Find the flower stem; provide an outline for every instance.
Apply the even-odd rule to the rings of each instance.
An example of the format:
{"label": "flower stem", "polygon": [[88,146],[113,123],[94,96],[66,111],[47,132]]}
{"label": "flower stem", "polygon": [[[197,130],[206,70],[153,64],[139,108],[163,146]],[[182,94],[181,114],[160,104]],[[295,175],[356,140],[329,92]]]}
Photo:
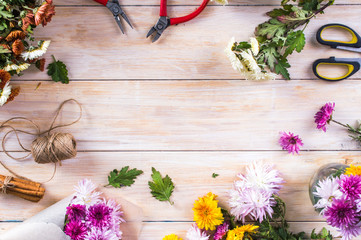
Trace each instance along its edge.
{"label": "flower stem", "polygon": [[331,121],[346,128],[350,128],[348,126],[333,119]]}

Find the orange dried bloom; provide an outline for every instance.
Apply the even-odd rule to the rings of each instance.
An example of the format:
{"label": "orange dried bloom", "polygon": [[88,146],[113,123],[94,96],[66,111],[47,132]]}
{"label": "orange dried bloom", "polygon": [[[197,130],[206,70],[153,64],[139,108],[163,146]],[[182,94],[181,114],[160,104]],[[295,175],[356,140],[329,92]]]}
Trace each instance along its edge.
{"label": "orange dried bloom", "polygon": [[5,87],[6,83],[10,81],[11,77],[11,75],[6,71],[1,69],[0,72],[0,89],[3,89]]}
{"label": "orange dried bloom", "polygon": [[45,62],[46,62],[45,58],[43,58],[41,59],[36,61],[36,64],[35,64],[37,68],[41,71],[44,71],[45,67]]}
{"label": "orange dried bloom", "polygon": [[35,15],[35,24],[38,25],[43,24],[41,25],[46,26],[48,22],[50,22],[52,18],[53,15],[55,15],[55,6],[52,6],[54,5],[48,3],[44,3],[43,5],[39,7]]}
{"label": "orange dried bloom", "polygon": [[10,32],[8,36],[4,39],[8,42],[9,42],[13,41],[17,39],[21,39],[21,40],[25,39],[26,35],[26,33],[22,31],[18,30],[16,30],[11,32]]}
{"label": "orange dried bloom", "polygon": [[5,49],[11,50],[10,49],[9,45],[5,44],[0,44],[0,46],[4,48]]}
{"label": "orange dried bloom", "polygon": [[20,91],[20,87],[18,87],[16,88],[11,90],[11,93],[9,97],[8,98],[6,103],[7,103],[14,100],[15,97],[19,95]]}
{"label": "orange dried bloom", "polygon": [[24,45],[22,41],[23,40],[18,39],[14,41],[12,45],[12,50],[15,55],[18,56],[24,51]]}
{"label": "orange dried bloom", "polygon": [[22,28],[23,31],[27,31],[27,29],[29,26],[30,25],[35,25],[35,21],[33,13],[30,10],[27,15],[22,20],[23,25]]}

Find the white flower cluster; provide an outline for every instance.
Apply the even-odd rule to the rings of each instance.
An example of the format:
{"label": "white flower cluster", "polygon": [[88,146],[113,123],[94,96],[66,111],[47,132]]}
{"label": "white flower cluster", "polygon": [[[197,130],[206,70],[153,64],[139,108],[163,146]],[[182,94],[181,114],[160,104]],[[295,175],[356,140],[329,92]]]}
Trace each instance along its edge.
{"label": "white flower cluster", "polygon": [[228,0],[211,0],[213,3],[213,1],[219,4],[223,5],[227,5],[228,4]]}
{"label": "white flower cluster", "polygon": [[7,83],[6,84],[2,90],[0,90],[0,106],[3,106],[7,101],[11,93],[11,88],[12,88],[9,84],[9,82]]}
{"label": "white flower cluster", "polygon": [[235,41],[234,36],[230,41],[225,50],[225,52],[229,59],[233,68],[237,71],[243,74],[247,80],[255,80],[259,81],[264,80],[273,80],[276,78],[276,74],[269,72],[265,72],[267,71],[261,69],[256,61],[254,56],[257,56],[259,52],[259,44],[256,38],[250,38],[251,48],[246,51],[242,51],[239,53],[240,57],[239,58],[232,49],[234,45]]}
{"label": "white flower cluster", "polygon": [[46,53],[47,50],[49,46],[51,41],[49,40],[42,42],[39,47],[32,50],[26,51],[24,51],[21,55],[26,61],[28,60],[32,60],[38,58]]}

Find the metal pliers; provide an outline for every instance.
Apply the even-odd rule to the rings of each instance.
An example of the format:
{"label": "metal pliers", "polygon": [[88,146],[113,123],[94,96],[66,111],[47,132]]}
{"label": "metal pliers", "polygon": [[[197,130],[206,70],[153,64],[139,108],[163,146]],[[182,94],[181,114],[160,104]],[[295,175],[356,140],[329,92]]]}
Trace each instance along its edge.
{"label": "metal pliers", "polygon": [[158,21],[149,31],[146,37],[148,38],[150,36],[154,33],[156,33],[152,41],[153,42],[157,41],[163,32],[168,26],[183,23],[191,20],[196,17],[204,10],[207,5],[209,1],[210,0],[203,0],[203,2],[199,8],[198,8],[193,12],[192,13],[182,17],[174,18],[169,18],[167,15],[167,0],[161,0],[160,3],[160,17]]}
{"label": "metal pliers", "polygon": [[125,13],[120,6],[118,0],[93,0],[107,7],[112,13],[119,27],[123,34],[124,34],[124,31],[122,25],[121,26],[120,16],[129,24],[132,29],[133,27],[130,22]]}

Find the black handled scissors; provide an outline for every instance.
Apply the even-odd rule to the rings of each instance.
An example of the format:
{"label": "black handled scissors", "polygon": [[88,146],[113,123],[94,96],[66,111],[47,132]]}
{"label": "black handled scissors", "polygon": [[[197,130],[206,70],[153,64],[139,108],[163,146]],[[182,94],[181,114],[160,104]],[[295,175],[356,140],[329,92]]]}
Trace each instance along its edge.
{"label": "black handled scissors", "polygon": [[[329,46],[332,48],[361,53],[361,38],[358,33],[351,28],[342,24],[338,24],[334,23],[335,24],[328,24],[321,27],[318,31],[316,37],[317,41],[321,44]],[[315,75],[319,78],[323,80],[332,81],[337,81],[345,79],[353,75],[360,70],[361,64],[361,58],[339,58],[331,57],[327,59],[319,59],[314,62],[313,67],[313,71]],[[336,77],[326,77],[319,73],[318,67],[323,65],[333,65],[346,66],[348,69],[347,73],[342,76]],[[330,40],[324,39],[322,35],[325,29],[336,28],[350,33],[352,37],[351,41],[346,41]]]}

